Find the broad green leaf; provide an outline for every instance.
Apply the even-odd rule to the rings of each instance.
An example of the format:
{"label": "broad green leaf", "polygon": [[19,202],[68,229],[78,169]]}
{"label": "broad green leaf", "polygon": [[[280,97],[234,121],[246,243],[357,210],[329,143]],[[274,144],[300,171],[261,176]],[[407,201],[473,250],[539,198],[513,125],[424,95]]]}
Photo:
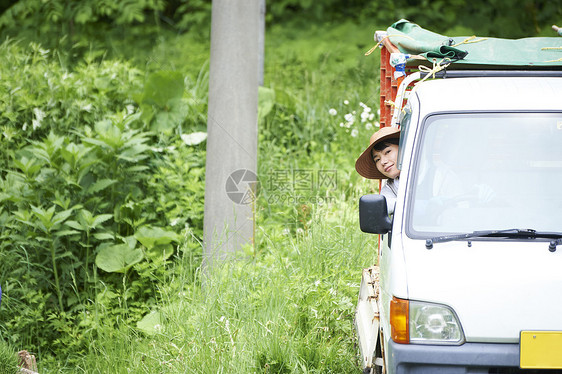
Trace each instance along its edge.
{"label": "broad green leaf", "polygon": [[139,248],[132,248],[127,244],[118,244],[120,245],[105,246],[100,250],[96,257],[95,264],[101,269],[107,272],[112,272],[123,273],[133,265],[141,261],[144,256],[142,250]]}
{"label": "broad green leaf", "polygon": [[134,248],[135,247],[137,243],[137,239],[133,236],[129,236],[124,238],[125,242],[129,245],[130,248]]}
{"label": "broad green leaf", "polygon": [[39,219],[38,225],[41,230],[45,232],[49,232],[54,224],[52,221],[55,211],[55,206],[54,205],[46,211],[42,207],[31,206],[32,211],[35,217]]}
{"label": "broad green leaf", "polygon": [[31,177],[41,169],[42,165],[40,164],[36,164],[34,160],[33,159],[29,159],[26,157],[22,157],[21,159],[17,160],[17,159],[13,161],[14,165],[26,175],[26,176]]}
{"label": "broad green leaf", "polygon": [[76,221],[70,220],[68,221],[66,221],[65,224],[66,225],[77,230],[84,231],[86,230],[86,227],[85,227]]}
{"label": "broad green leaf", "polygon": [[75,230],[63,230],[55,232],[55,236],[60,237],[73,235],[78,234],[80,234],[80,232]]}
{"label": "broad green leaf", "polygon": [[184,88],[184,79],[182,73],[175,71],[160,71],[150,74],[145,85],[142,97],[142,102],[146,104],[159,106],[161,109],[168,105],[172,100],[181,98],[183,96]]}
{"label": "broad green leaf", "polygon": [[174,241],[179,241],[178,234],[172,231],[167,231],[159,227],[143,226],[136,231],[134,237],[144,246],[150,251],[154,246],[159,245],[168,244]]}
{"label": "broad green leaf", "polygon": [[185,119],[188,113],[188,107],[184,100],[180,99],[176,99],[169,102],[167,106],[162,110],[156,113],[155,120],[151,126],[151,130],[157,132],[171,133],[173,129],[181,125],[181,124]]}
{"label": "broad green leaf", "polygon": [[141,320],[137,322],[137,328],[146,333],[150,335],[156,334],[156,333],[160,332],[161,328],[162,328],[161,313],[157,311],[153,311],[148,314],[144,316]]}
{"label": "broad green leaf", "polygon": [[152,247],[153,248],[148,249],[146,253],[148,258],[152,260],[166,260],[173,254],[174,250],[174,246],[170,244],[160,244]]}
{"label": "broad green leaf", "polygon": [[102,223],[112,218],[114,216],[111,214],[103,214],[96,216],[94,219],[92,227],[95,228]]}
{"label": "broad green leaf", "polygon": [[93,235],[94,237],[95,238],[99,240],[107,240],[114,239],[114,235],[113,235],[109,233],[97,233]]}
{"label": "broad green leaf", "polygon": [[97,181],[93,184],[88,187],[87,192],[89,194],[95,193],[99,192],[116,183],[118,181],[114,179],[102,179]]}
{"label": "broad green leaf", "polygon": [[54,225],[59,224],[63,222],[72,214],[73,210],[74,209],[67,209],[69,210],[65,210],[58,213],[53,217],[52,221]]}

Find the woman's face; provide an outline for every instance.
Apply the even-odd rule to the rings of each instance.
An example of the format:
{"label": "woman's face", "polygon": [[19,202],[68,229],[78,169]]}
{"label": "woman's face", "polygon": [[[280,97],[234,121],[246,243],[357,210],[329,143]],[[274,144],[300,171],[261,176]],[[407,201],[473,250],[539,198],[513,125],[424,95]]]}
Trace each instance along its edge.
{"label": "woman's face", "polygon": [[393,144],[389,144],[381,151],[377,151],[373,149],[372,153],[375,164],[378,170],[384,175],[389,178],[393,179],[397,178],[400,174],[400,170],[397,169],[397,165],[398,145]]}

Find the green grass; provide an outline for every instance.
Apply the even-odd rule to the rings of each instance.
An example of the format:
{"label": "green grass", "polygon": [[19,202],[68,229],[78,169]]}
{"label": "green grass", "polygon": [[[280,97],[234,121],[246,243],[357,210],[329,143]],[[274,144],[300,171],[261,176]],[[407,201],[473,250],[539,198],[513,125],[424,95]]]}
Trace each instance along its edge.
{"label": "green grass", "polygon": [[15,349],[8,343],[3,340],[0,340],[0,374],[15,374],[19,371],[18,368],[18,360]]}
{"label": "green grass", "polygon": [[[102,330],[98,338],[91,343],[90,351],[73,370],[91,373],[115,372],[176,373],[245,373],[258,372],[281,373],[357,373],[353,343],[352,321],[360,277],[360,269],[372,262],[375,253],[372,238],[358,232],[356,209],[353,201],[339,201],[335,203],[313,208],[311,225],[307,231],[296,235],[282,234],[272,237],[268,229],[261,227],[259,231],[260,251],[218,268],[204,281],[204,286],[190,285],[190,279],[183,279],[181,273],[162,287],[161,322],[152,335],[145,335],[127,326],[117,331]],[[184,258],[176,266],[188,266],[192,259]]]}

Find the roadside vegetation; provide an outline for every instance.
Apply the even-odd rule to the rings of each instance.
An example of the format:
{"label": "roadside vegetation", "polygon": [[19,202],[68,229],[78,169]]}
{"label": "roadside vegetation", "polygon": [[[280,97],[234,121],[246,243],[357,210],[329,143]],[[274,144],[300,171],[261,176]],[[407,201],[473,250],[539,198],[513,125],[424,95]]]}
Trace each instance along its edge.
{"label": "roadside vegetation", "polygon": [[[208,78],[210,1],[129,1],[112,3],[90,0],[66,8],[64,1],[27,1],[0,3],[0,25],[3,37],[0,47],[0,281],[3,293],[0,315],[0,368],[10,373],[9,352],[24,349],[36,354],[40,373],[115,373],[252,372],[285,373],[318,372],[357,373],[352,321],[362,268],[375,262],[376,240],[358,231],[357,197],[377,189],[376,185],[357,176],[352,165],[378,123],[378,55],[363,56],[374,44],[371,33],[414,11],[389,4],[375,17],[373,4],[352,3],[344,13],[340,1],[314,2],[279,1],[271,5],[266,38],[265,84],[260,88],[259,161],[260,194],[256,203],[256,244],[243,249],[239,261],[225,264],[203,279],[201,272],[205,147]],[[312,24],[293,17],[302,10],[314,15]],[[440,23],[441,12],[426,17],[429,26]],[[432,5],[449,12],[439,0]],[[472,32],[471,25],[464,24],[463,33]],[[543,10],[533,19],[543,22]],[[352,15],[367,8],[362,17]]]}

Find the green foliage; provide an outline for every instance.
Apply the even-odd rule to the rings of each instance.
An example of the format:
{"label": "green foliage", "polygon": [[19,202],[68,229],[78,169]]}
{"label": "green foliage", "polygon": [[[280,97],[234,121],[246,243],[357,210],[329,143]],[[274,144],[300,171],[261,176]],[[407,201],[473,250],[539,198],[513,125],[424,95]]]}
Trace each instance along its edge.
{"label": "green foliage", "polygon": [[12,27],[19,22],[23,22],[25,26],[29,27],[35,22],[42,20],[43,24],[34,24],[40,27],[39,31],[47,31],[55,25],[83,25],[87,23],[94,23],[101,20],[110,20],[118,25],[129,24],[145,21],[147,12],[162,11],[165,5],[165,0],[126,0],[122,1],[94,0],[75,2],[70,2],[62,0],[56,0],[47,2],[38,0],[20,0],[7,9],[0,20],[0,27]]}
{"label": "green foliage", "polygon": [[[29,350],[57,350],[59,346],[78,351],[84,348],[84,326],[102,326],[106,317],[94,312],[99,308],[114,308],[107,318],[118,315],[125,320],[135,321],[142,317],[144,305],[154,302],[153,279],[161,277],[181,239],[178,235],[187,228],[200,235],[202,231],[204,160],[201,146],[188,146],[179,135],[193,126],[185,116],[178,118],[173,127],[178,134],[151,131],[152,121],[145,118],[131,97],[134,93],[145,92],[145,97],[167,97],[166,87],[154,86],[150,78],[144,91],[140,71],[123,62],[86,60],[70,70],[61,66],[50,52],[35,44],[23,49],[20,44],[8,41],[0,45],[0,53],[4,62],[0,68],[4,89],[0,94],[0,123],[2,143],[0,150],[0,195],[1,245],[0,280],[5,291],[3,316],[10,341],[27,344]],[[150,108],[155,119],[159,119],[169,103],[167,98]],[[178,84],[171,100],[181,100],[183,80],[174,72]],[[190,201],[192,206],[181,204]]]}
{"label": "green foliage", "polygon": [[189,31],[193,33],[199,33],[203,35],[209,35],[211,15],[211,0],[170,0],[168,3],[168,12],[171,13],[173,12],[172,17],[176,20],[175,25],[177,28],[183,31]]}
{"label": "green foliage", "polygon": [[15,349],[8,343],[3,340],[0,340],[0,374],[15,374],[19,372],[18,364],[18,360]]}
{"label": "green foliage", "polygon": [[508,2],[501,0],[424,0],[420,1],[404,0],[336,0],[314,1],[281,0],[268,3],[268,20],[273,23],[295,21],[302,26],[313,20],[323,23],[349,21],[368,22],[380,28],[385,28],[401,18],[405,18],[435,32],[446,34],[451,30],[458,28],[467,28],[480,35],[509,38],[520,38],[543,34],[554,36],[550,29],[551,25],[560,21],[562,14],[562,5],[558,2],[543,0],[516,0]]}
{"label": "green foliage", "polygon": [[182,123],[188,112],[188,106],[186,102],[183,98],[184,88],[183,75],[176,71],[159,71],[149,75],[146,82],[143,92],[137,99],[143,114],[144,121],[148,123],[152,122],[151,129],[156,132],[161,132],[169,134]]}

